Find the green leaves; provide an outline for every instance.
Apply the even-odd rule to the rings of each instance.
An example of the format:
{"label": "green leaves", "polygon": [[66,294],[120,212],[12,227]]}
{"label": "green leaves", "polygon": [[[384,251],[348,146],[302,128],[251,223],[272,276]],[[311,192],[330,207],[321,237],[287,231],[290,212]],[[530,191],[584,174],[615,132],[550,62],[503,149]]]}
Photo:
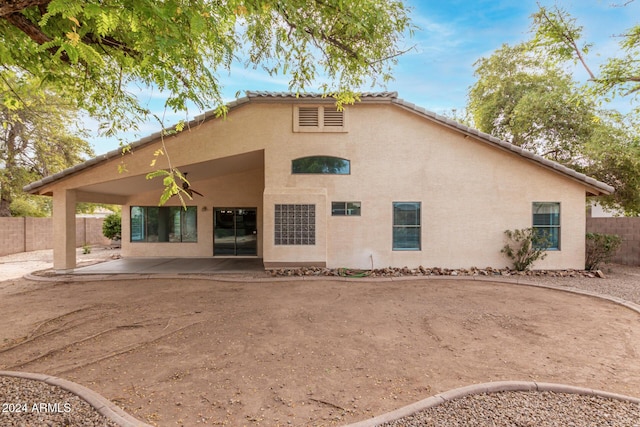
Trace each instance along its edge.
{"label": "green leaves", "polygon": [[614,187],[616,191],[613,195],[600,197],[599,202],[607,206],[623,210],[629,215],[640,214],[640,149],[638,136],[640,129],[636,114],[624,116],[616,112],[599,109],[598,97],[590,87],[581,86],[565,71],[561,58],[550,56],[543,48],[533,43],[528,42],[514,46],[503,46],[487,58],[483,58],[476,62],[476,74],[478,81],[470,88],[468,109],[473,117],[475,126],[479,129],[589,175]]}
{"label": "green leaves", "polygon": [[[572,61],[581,64],[590,76],[592,94],[607,101],[616,96],[636,96],[640,90],[640,24],[628,29],[620,29],[619,33],[623,34],[618,45],[627,53],[621,57],[609,57],[600,68],[599,72],[592,71],[586,58],[593,44],[581,42],[583,29],[567,11],[556,7],[552,9],[540,7],[538,12],[532,16],[533,20],[532,30],[534,34],[533,42],[537,47],[542,47],[547,55],[559,61]],[[637,106],[634,113],[639,111]]]}
{"label": "green leaves", "polygon": [[11,73],[5,72],[0,84],[0,156],[0,215],[9,215],[8,204],[15,200],[16,204],[10,208],[16,214],[46,214],[49,208],[44,204],[25,197],[22,191],[24,185],[72,166],[93,155],[90,145],[83,138],[83,129],[70,129],[74,123],[79,122],[74,105],[51,91],[43,90],[37,80]]}
{"label": "green leaves", "polygon": [[529,44],[524,43],[513,47],[504,45],[487,58],[483,58],[476,62],[476,74],[478,81],[470,88],[468,108],[472,115],[476,126],[481,130],[494,135],[521,147],[564,163],[570,163],[579,145],[589,138],[591,121],[594,115],[594,106],[592,101],[584,97],[570,76],[558,65],[547,61]]}
{"label": "green leaves", "polygon": [[136,83],[168,93],[166,105],[175,110],[184,110],[189,102],[201,109],[210,109],[222,106],[220,71],[230,71],[233,58],[246,54],[248,67],[263,67],[271,73],[289,75],[291,91],[301,91],[317,84],[318,76],[325,75],[328,80],[319,82],[328,93],[356,92],[366,82],[389,81],[396,56],[403,51],[402,41],[413,30],[408,11],[399,0],[328,0],[313,2],[298,0],[231,0],[223,2],[192,0],[186,7],[182,0],[105,0],[97,3],[80,0],[50,0],[44,12],[36,6],[25,6],[21,14],[29,28],[28,33],[6,20],[0,20],[0,31],[4,42],[0,47],[0,59],[5,67],[15,67],[34,76],[75,100],[80,106],[105,123],[104,128],[111,132],[129,128],[146,117],[147,112],[127,90],[127,85]]}
{"label": "green leaves", "polygon": [[542,260],[547,256],[545,250],[549,245],[550,241],[547,235],[539,233],[535,228],[524,228],[526,229],[505,230],[505,234],[507,242],[502,249],[501,252],[511,259],[517,271],[524,271],[530,269],[534,262],[539,259]]}
{"label": "green leaves", "polygon": [[178,196],[183,207],[186,207],[185,197],[191,200],[192,196],[182,187],[184,186],[178,184],[177,180],[179,180],[188,187],[189,186],[189,182],[183,174],[176,168],[170,168],[166,170],[163,169],[154,171],[147,174],[145,178],[149,180],[160,177],[163,178],[163,192],[160,197],[159,206],[166,204],[171,197]]}

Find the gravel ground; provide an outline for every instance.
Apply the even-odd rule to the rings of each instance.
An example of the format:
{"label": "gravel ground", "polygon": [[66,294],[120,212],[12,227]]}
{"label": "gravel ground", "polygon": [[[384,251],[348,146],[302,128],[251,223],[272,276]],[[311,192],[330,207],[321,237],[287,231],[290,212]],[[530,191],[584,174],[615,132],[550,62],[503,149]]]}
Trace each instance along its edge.
{"label": "gravel ground", "polygon": [[[389,426],[487,426],[491,427],[504,426],[518,427],[541,426],[609,426],[640,427],[640,405],[621,401],[596,397],[546,392],[503,392],[497,393],[468,396],[384,425]],[[58,388],[37,381],[0,377],[0,425],[8,426],[117,426],[93,410],[88,404],[77,397]],[[581,289],[617,297],[640,304],[640,268],[617,265],[608,265],[603,268],[607,278],[599,279],[580,277],[526,277],[529,282]],[[24,275],[34,262],[40,262],[37,269],[50,268],[51,259],[50,251],[39,251],[35,253],[18,254],[0,258],[0,280],[6,280],[10,274]],[[101,250],[78,258],[90,262],[107,259],[118,252],[107,250]],[[41,403],[55,404],[44,411],[38,411]],[[16,412],[18,407],[28,409],[20,413]]]}
{"label": "gravel ground", "polygon": [[118,427],[116,423],[97,413],[93,407],[77,396],[58,387],[52,386],[40,381],[0,376],[0,424],[4,427],[46,427],[55,426]]}
{"label": "gravel ground", "polygon": [[592,396],[546,392],[501,392],[497,393],[473,395],[450,401],[435,407],[395,421],[380,425],[385,427],[460,426],[471,427],[480,426],[545,427],[576,426],[603,427],[607,426],[626,427],[640,427],[640,405],[632,403]]}
{"label": "gravel ground", "polygon": [[550,285],[569,288],[573,287],[579,289],[594,292],[599,294],[617,297],[633,303],[640,304],[640,266],[627,266],[615,264],[606,264],[602,269],[606,277],[603,279],[579,277],[527,277],[526,280],[534,283]]}

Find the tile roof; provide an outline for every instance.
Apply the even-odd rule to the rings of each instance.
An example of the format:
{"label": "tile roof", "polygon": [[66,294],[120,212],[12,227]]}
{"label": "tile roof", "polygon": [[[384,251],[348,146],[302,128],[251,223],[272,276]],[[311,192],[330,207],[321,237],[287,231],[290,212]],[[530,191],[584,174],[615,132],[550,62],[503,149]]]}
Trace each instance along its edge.
{"label": "tile roof", "polygon": [[[360,94],[361,102],[372,101],[387,102],[419,115],[425,118],[475,138],[494,147],[510,152],[577,181],[595,190],[594,194],[609,194],[614,192],[614,187],[594,179],[565,166],[523,149],[493,136],[461,124],[455,121],[398,98],[397,92],[365,92]],[[245,97],[239,98],[227,104],[230,111],[244,104],[259,100],[288,101],[294,101],[301,98],[306,99],[332,99],[318,93],[305,93],[254,91],[247,91]],[[28,185],[22,189],[26,192],[35,192],[41,187],[115,157],[120,157],[122,153],[121,149],[116,149]],[[161,135],[160,131],[129,144],[134,149],[156,141]],[[215,117],[215,111],[208,111],[196,117],[188,125],[193,126]]]}
{"label": "tile roof", "polygon": [[[302,98],[325,99],[329,100],[333,98],[320,93],[304,93],[282,92],[256,91],[248,91],[246,94],[248,98],[252,99],[257,98],[280,98],[297,99]],[[387,91],[385,92],[364,92],[360,93],[360,97],[369,99],[374,98],[397,98],[398,93],[394,91]]]}

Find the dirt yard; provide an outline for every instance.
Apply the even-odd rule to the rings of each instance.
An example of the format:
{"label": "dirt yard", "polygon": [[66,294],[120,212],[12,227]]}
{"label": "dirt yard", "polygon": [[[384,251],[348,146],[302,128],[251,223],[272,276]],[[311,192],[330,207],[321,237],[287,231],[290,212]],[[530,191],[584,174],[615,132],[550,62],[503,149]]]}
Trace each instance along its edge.
{"label": "dirt yard", "polygon": [[640,388],[640,315],[616,304],[584,296],[511,284],[462,280],[435,280],[379,282],[289,281],[257,283],[236,283],[186,279],[117,280],[102,282],[40,283],[19,279],[0,283],[0,369],[45,373],[71,380],[93,389],[141,420],[158,425],[302,426],[339,425],[372,417],[449,389],[475,383],[500,380],[531,380],[564,383],[638,396]]}

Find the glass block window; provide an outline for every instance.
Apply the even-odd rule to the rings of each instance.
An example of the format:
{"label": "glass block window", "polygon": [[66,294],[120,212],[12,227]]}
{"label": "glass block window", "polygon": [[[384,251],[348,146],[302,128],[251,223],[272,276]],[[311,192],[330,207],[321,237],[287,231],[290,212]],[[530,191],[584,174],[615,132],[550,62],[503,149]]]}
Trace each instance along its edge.
{"label": "glass block window", "polygon": [[393,202],[393,250],[421,250],[421,202]]}
{"label": "glass block window", "polygon": [[315,245],[315,205],[311,204],[275,204],[275,245]]}
{"label": "glass block window", "polygon": [[329,156],[312,156],[292,160],[292,174],[327,174],[350,175],[350,160]]}
{"label": "glass block window", "polygon": [[549,240],[549,246],[543,249],[560,250],[560,203],[556,202],[533,202],[533,227],[539,235],[546,235]]}
{"label": "glass block window", "polygon": [[361,202],[332,202],[332,216],[361,216]]}

